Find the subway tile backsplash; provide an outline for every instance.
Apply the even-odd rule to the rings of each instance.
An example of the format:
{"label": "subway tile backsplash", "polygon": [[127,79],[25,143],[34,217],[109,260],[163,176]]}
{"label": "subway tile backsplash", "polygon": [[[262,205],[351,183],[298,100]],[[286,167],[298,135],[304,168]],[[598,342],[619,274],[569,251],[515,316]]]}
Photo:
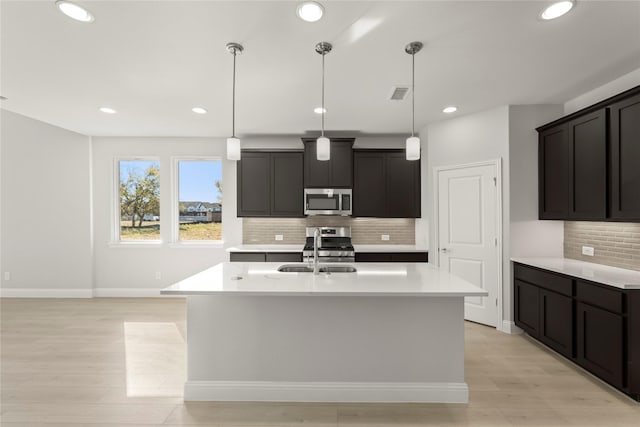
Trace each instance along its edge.
{"label": "subway tile backsplash", "polygon": [[[640,271],[640,223],[587,222],[570,222],[566,221],[564,227],[564,256],[568,258]],[[589,246],[594,248],[595,252],[594,256],[588,256],[582,255],[582,246]]]}
{"label": "subway tile backsplash", "polygon": [[[352,240],[355,245],[390,244],[415,245],[415,219],[411,218],[356,218],[332,216],[312,216],[304,218],[243,218],[243,244],[303,244],[305,240],[305,227],[322,226],[351,226]],[[283,241],[275,241],[275,234],[283,235]],[[381,241],[382,234],[389,235],[389,241]]]}

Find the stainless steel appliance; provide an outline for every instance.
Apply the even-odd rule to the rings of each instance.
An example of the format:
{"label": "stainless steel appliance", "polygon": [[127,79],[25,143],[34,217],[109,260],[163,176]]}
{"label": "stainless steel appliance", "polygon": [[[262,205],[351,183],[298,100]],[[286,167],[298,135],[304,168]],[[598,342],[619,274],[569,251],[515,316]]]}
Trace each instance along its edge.
{"label": "stainless steel appliance", "polygon": [[304,215],[333,215],[350,216],[352,213],[352,189],[328,189],[306,188],[304,191]]}
{"label": "stainless steel appliance", "polygon": [[355,262],[355,251],[351,241],[351,231],[350,227],[306,227],[306,242],[303,251],[303,260],[309,262],[314,259],[314,233],[318,228],[320,231],[318,246],[318,262]]}

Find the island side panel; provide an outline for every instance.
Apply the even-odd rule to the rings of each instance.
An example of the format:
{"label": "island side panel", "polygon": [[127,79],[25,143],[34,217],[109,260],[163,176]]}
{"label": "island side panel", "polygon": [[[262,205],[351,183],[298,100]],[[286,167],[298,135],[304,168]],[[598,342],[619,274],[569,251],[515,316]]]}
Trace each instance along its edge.
{"label": "island side panel", "polygon": [[[384,388],[385,384],[403,389],[403,401],[460,401],[467,391],[464,381],[464,348],[463,297],[415,297],[261,296],[215,295],[213,296],[188,296],[188,385],[246,385],[250,388],[266,384],[308,386],[312,388],[319,383],[334,383],[341,387],[362,387],[362,383]],[[455,398],[414,396],[405,388],[415,386],[418,391],[452,387],[458,390]],[[217,400],[246,400],[236,391],[225,397],[224,393],[215,394]],[[185,399],[205,399],[206,394],[194,393],[186,386]],[[359,399],[357,393],[347,399],[372,401],[376,399]],[[247,400],[263,400],[249,392]],[[327,393],[328,400],[344,400]],[[282,400],[292,400],[285,392]]]}

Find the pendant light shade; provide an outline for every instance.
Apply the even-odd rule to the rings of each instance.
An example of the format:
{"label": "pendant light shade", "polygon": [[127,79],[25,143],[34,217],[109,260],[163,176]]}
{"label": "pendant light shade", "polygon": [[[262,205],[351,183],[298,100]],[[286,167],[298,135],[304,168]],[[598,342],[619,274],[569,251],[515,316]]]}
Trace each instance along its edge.
{"label": "pendant light shade", "polygon": [[330,160],[330,140],[324,136],[324,119],[326,112],[324,101],[324,56],[332,50],[332,45],[327,42],[320,42],[315,47],[316,52],[322,55],[322,96],[321,115],[322,119],[321,126],[321,136],[317,139],[316,148],[316,152],[317,160],[322,161],[326,161]]}
{"label": "pendant light shade", "polygon": [[420,159],[420,138],[414,135],[415,131],[415,54],[419,52],[424,45],[420,42],[414,41],[405,46],[405,53],[412,55],[412,130],[411,137],[407,138],[406,143],[406,159],[411,161]]}
{"label": "pendant light shade", "polygon": [[227,158],[230,160],[237,161],[241,159],[241,150],[240,139],[235,136],[235,91],[236,69],[236,55],[243,52],[243,46],[237,43],[230,42],[226,45],[226,49],[233,55],[233,62],[232,107],[232,136],[227,139]]}
{"label": "pendant light shade", "polygon": [[316,144],[317,156],[317,160],[322,161],[326,161],[330,159],[330,140],[325,137],[319,137]]}

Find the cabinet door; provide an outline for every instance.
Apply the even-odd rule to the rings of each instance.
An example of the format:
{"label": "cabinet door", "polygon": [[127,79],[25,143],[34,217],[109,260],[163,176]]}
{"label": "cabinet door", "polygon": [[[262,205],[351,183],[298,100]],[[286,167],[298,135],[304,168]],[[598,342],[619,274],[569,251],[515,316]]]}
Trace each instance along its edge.
{"label": "cabinet door", "polygon": [[354,152],[354,176],[353,199],[353,217],[384,217],[386,213],[387,200],[386,193],[386,158],[383,152]]}
{"label": "cabinet door", "polygon": [[407,161],[405,153],[386,153],[387,157],[386,162],[386,171],[387,211],[385,216],[399,218],[413,218],[420,217],[420,161]]}
{"label": "cabinet door", "polygon": [[392,262],[428,262],[428,252],[404,252],[402,253],[392,253],[391,258]]}
{"label": "cabinet door", "polygon": [[539,340],[570,359],[574,356],[573,345],[573,303],[572,298],[552,292],[540,289],[539,293],[540,315],[540,321]]}
{"label": "cabinet door", "polygon": [[611,165],[610,176],[611,194],[610,201],[611,205],[610,214],[611,218],[626,220],[640,221],[640,105],[640,94],[612,105],[610,109],[611,126],[610,153]]}
{"label": "cabinet door", "polygon": [[[317,161],[316,145],[316,141],[311,139],[304,139],[304,187],[309,188],[330,188],[330,171],[329,166],[331,160],[327,161]],[[331,153],[333,158],[333,153]]]}
{"label": "cabinet door", "polygon": [[230,262],[265,262],[266,258],[265,253],[261,252],[230,252]]}
{"label": "cabinet door", "polygon": [[352,139],[340,140],[331,140],[331,155],[329,168],[330,168],[329,188],[352,188],[353,184],[353,154],[352,147],[353,141]]}
{"label": "cabinet door", "polygon": [[539,219],[566,219],[568,207],[568,176],[567,172],[568,162],[568,152],[567,148],[568,144],[566,126],[563,124],[540,132],[539,137]]}
{"label": "cabinet door", "polygon": [[271,183],[270,174],[270,155],[266,152],[244,152],[243,150],[241,159],[237,164],[237,217],[254,216],[269,216],[271,195],[270,190]]}
{"label": "cabinet door", "polygon": [[303,201],[304,197],[303,192],[303,157],[302,153],[279,153],[275,152],[271,154],[271,195],[270,216],[283,217],[303,217]]}
{"label": "cabinet door", "polygon": [[568,123],[569,147],[569,208],[568,217],[572,219],[592,220],[605,219],[607,212],[607,149],[606,110],[602,109],[574,120]]}
{"label": "cabinet door", "polygon": [[514,308],[515,320],[516,325],[523,329],[533,337],[539,337],[539,317],[540,313],[539,306],[539,288],[516,279],[514,280],[515,294]]}
{"label": "cabinet door", "polygon": [[355,262],[391,262],[391,253],[373,252],[355,252]]}
{"label": "cabinet door", "polygon": [[281,252],[266,252],[266,262],[302,262],[302,252],[293,252],[289,253],[289,252],[285,253]]}
{"label": "cabinet door", "polygon": [[577,316],[577,361],[582,366],[605,381],[617,387],[623,387],[623,353],[624,349],[623,334],[623,317],[589,305],[578,302],[576,306]]}

